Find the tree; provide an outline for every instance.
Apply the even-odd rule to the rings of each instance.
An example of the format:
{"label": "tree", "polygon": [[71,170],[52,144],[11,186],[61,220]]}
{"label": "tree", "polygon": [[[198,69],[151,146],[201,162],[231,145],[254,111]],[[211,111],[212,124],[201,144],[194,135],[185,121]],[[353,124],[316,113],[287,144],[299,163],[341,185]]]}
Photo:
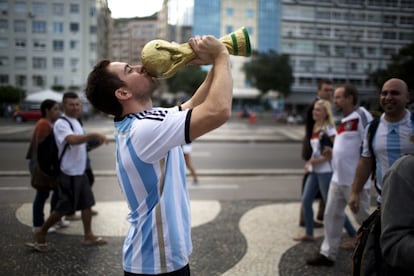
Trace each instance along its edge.
{"label": "tree", "polygon": [[204,80],[208,72],[203,71],[200,66],[187,66],[180,70],[171,78],[167,79],[167,83],[170,91],[174,93],[180,92],[184,92],[188,94],[193,94],[201,84]]}
{"label": "tree", "polygon": [[407,84],[410,89],[414,89],[414,80],[413,76],[414,68],[414,43],[413,43],[401,48],[397,54],[392,55],[391,60],[386,69],[379,69],[370,74],[370,77],[376,86],[380,89],[385,81],[391,78],[398,78],[404,80]]}
{"label": "tree", "polygon": [[279,55],[275,51],[271,50],[269,52],[257,53],[259,52],[254,52],[250,61],[245,63],[242,68],[246,75],[246,79],[263,94],[271,90],[277,91],[285,96],[289,95],[291,91],[291,86],[294,80],[292,67],[291,67],[288,55],[284,54]]}
{"label": "tree", "polygon": [[25,98],[25,91],[21,89],[10,85],[5,85],[7,86],[0,86],[0,102],[3,103],[18,103],[20,100],[21,99]]}

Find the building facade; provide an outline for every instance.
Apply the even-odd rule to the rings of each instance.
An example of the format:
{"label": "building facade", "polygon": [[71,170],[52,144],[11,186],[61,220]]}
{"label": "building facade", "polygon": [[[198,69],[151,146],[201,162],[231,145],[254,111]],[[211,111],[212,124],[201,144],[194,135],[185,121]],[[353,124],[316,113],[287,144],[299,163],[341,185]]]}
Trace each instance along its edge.
{"label": "building facade", "polygon": [[[294,109],[298,106],[303,106],[310,102],[315,95],[317,84],[320,79],[327,78],[332,79],[335,84],[350,82],[357,86],[363,100],[377,99],[377,89],[369,79],[369,73],[381,68],[385,68],[392,55],[398,52],[401,47],[414,42],[414,1],[410,0],[252,0],[194,0],[194,34],[212,34],[219,37],[241,26],[245,26],[249,31],[253,49],[260,52],[271,50],[284,54],[289,54],[295,78],[291,94],[286,100],[286,104]],[[233,66],[233,75],[235,79],[235,91],[249,88],[240,69],[241,64],[246,62],[246,58],[235,58]]]}
{"label": "building facade", "polygon": [[60,86],[66,89],[80,89],[85,83],[88,74],[99,58],[110,56],[109,44],[111,20],[107,0],[9,0],[0,0],[0,85],[10,85],[21,88],[28,94],[55,86]]}

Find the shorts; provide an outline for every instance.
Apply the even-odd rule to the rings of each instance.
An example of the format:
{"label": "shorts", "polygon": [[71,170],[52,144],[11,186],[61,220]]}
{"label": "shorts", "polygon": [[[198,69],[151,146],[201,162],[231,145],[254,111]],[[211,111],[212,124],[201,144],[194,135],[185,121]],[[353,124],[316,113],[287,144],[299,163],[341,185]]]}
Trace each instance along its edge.
{"label": "shorts", "polygon": [[58,179],[58,201],[55,210],[66,215],[71,214],[78,210],[82,210],[91,208],[95,203],[95,199],[88,181],[86,174],[75,176],[70,176],[60,172]]}

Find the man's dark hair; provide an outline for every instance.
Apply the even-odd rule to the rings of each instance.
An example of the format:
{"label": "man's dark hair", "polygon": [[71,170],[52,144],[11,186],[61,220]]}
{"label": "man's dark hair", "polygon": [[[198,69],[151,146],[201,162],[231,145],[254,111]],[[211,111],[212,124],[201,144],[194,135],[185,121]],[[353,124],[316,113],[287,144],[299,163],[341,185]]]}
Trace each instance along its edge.
{"label": "man's dark hair", "polygon": [[62,101],[65,101],[65,99],[75,99],[79,98],[79,95],[76,93],[72,91],[67,91],[69,92],[65,92],[63,95],[63,97]]}
{"label": "man's dark hair", "polygon": [[42,102],[40,106],[41,115],[43,118],[46,117],[46,111],[51,109],[56,103],[57,105],[57,102],[55,100],[47,99],[43,101]]}
{"label": "man's dark hair", "polygon": [[323,84],[326,84],[333,85],[333,82],[329,79],[321,79],[318,83],[318,90],[319,90],[321,89]]}
{"label": "man's dark hair", "polygon": [[110,63],[110,60],[102,60],[96,64],[94,68],[90,73],[87,80],[87,85],[85,91],[86,97],[95,108],[105,113],[113,115],[116,117],[122,116],[122,106],[119,102],[115,95],[115,91],[122,87],[126,85],[116,74],[109,72],[107,68]]}
{"label": "man's dark hair", "polygon": [[340,86],[339,87],[344,87],[344,96],[347,97],[353,96],[353,104],[356,105],[357,105],[358,101],[358,92],[355,86],[351,84],[348,83]]}

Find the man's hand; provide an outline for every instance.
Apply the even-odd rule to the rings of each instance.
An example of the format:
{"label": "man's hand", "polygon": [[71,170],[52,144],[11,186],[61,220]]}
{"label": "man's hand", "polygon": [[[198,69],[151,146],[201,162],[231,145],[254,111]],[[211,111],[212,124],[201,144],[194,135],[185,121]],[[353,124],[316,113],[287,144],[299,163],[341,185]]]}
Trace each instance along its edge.
{"label": "man's hand", "polygon": [[357,213],[359,211],[359,207],[360,203],[359,194],[354,192],[353,191],[348,201],[348,204],[350,208],[353,213]]}
{"label": "man's hand", "polygon": [[203,65],[212,64],[216,58],[222,54],[229,55],[228,51],[224,44],[213,36],[209,35],[203,36],[197,36],[193,38],[190,38],[189,43],[192,48],[198,57],[193,60],[188,64],[199,65]]}

